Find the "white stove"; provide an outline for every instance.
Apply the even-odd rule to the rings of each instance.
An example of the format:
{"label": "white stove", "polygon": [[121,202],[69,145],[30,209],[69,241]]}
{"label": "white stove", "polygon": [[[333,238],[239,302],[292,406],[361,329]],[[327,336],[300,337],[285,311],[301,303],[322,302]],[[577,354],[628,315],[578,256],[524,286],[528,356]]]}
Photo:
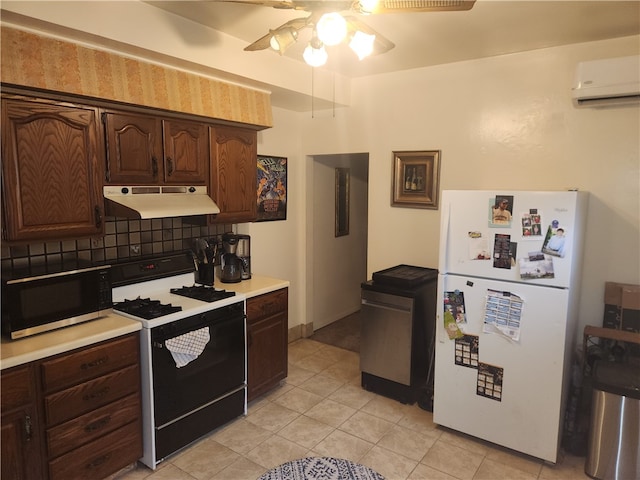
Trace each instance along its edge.
{"label": "white stove", "polygon": [[[143,463],[153,469],[162,461],[213,430],[246,413],[246,382],[247,376],[245,296],[207,286],[195,284],[195,266],[190,251],[166,256],[113,265],[111,271],[112,276],[114,312],[141,322],[143,327],[140,334],[143,434]],[[212,301],[206,301],[172,293],[172,289],[183,291],[190,295],[217,297]],[[143,310],[151,306],[151,313]]]}
{"label": "white stove", "polygon": [[[194,272],[153,280],[149,280],[138,283],[116,287],[112,289],[114,312],[123,316],[140,321],[144,328],[152,328],[181,319],[187,316],[195,315],[235,303],[245,301],[245,295],[236,293],[232,296],[211,302],[195,299],[172,293],[170,289],[179,289],[183,287],[196,287]],[[170,305],[181,309],[178,311],[150,319],[145,319],[135,314],[119,310],[119,304],[126,301],[132,301],[139,298],[158,302],[162,305]],[[225,291],[212,287],[198,286],[204,289],[211,289],[221,293]]]}

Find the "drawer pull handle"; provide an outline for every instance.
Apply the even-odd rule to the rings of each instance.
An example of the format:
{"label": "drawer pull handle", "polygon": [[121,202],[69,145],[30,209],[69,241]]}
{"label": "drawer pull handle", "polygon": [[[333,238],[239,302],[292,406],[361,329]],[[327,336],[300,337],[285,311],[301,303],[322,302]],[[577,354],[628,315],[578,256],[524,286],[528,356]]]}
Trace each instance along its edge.
{"label": "drawer pull handle", "polygon": [[91,462],[87,465],[87,469],[92,469],[98,467],[103,464],[110,459],[111,455],[109,454],[105,454]]}
{"label": "drawer pull handle", "polygon": [[109,393],[110,389],[109,387],[106,387],[98,391],[88,394],[84,395],[83,400],[86,401],[90,401],[104,396]]}
{"label": "drawer pull handle", "polygon": [[93,432],[95,431],[103,428],[110,423],[111,419],[111,416],[106,416],[91,423],[85,426],[84,430],[88,433]]}
{"label": "drawer pull handle", "polygon": [[104,357],[99,358],[90,362],[83,363],[81,366],[81,369],[84,370],[102,365],[110,360],[108,356],[104,356]]}

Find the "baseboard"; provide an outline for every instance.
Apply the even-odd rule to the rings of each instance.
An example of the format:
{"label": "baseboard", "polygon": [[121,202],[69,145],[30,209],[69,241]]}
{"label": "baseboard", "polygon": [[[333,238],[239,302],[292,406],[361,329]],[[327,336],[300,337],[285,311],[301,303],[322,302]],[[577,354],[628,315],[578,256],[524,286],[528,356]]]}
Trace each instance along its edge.
{"label": "baseboard", "polygon": [[288,343],[290,343],[301,338],[306,338],[310,337],[313,333],[313,322],[308,324],[302,324],[292,327],[288,329]]}

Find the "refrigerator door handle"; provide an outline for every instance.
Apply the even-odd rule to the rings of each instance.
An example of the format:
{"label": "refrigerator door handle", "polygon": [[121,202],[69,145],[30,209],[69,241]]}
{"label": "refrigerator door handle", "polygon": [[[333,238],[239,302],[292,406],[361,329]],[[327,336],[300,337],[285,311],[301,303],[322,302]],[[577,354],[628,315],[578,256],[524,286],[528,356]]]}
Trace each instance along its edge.
{"label": "refrigerator door handle", "polygon": [[[450,204],[446,202],[444,198],[443,199],[440,228],[441,232],[440,240],[441,244],[446,245],[449,243],[450,237],[450,216],[451,218]],[[448,272],[450,268],[447,261],[447,250],[444,248],[440,248],[439,253],[439,271],[443,273]]]}
{"label": "refrigerator door handle", "polygon": [[375,308],[379,308],[392,311],[406,313],[410,313],[412,309],[408,308],[404,308],[400,306],[387,303],[379,302],[374,302],[366,299],[362,299],[361,302],[363,305],[367,305]]}

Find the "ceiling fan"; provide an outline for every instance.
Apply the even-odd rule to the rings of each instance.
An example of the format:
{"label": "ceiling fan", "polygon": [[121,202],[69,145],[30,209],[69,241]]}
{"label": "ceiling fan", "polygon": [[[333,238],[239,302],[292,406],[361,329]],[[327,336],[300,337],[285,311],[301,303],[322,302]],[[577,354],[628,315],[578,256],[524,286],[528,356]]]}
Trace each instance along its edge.
{"label": "ceiling fan", "polygon": [[450,11],[468,10],[472,8],[476,0],[221,0],[226,2],[247,4],[284,9],[299,10],[309,12],[308,16],[291,20],[276,28],[244,48],[245,52],[271,48],[282,55],[287,48],[296,42],[300,31],[307,28],[312,28],[312,38],[302,56],[310,66],[322,66],[326,61],[328,56],[324,47],[337,45],[347,38],[350,46],[360,59],[373,55],[387,52],[395,46],[392,42],[361,21],[358,15],[417,12]]}

